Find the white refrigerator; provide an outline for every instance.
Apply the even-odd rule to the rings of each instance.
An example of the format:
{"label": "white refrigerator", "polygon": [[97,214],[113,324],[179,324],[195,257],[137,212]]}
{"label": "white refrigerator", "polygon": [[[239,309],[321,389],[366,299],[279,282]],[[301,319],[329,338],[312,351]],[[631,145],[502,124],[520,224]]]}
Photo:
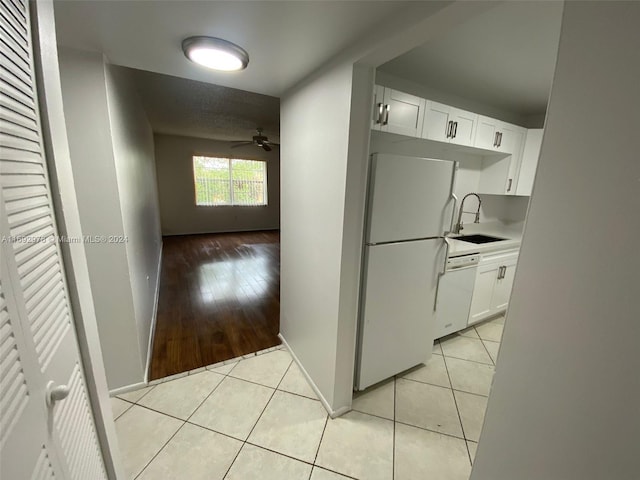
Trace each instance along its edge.
{"label": "white refrigerator", "polygon": [[451,161],[384,154],[373,154],[371,162],[365,232],[363,279],[360,301],[360,314],[355,388],[361,390],[430,359],[434,335],[435,300],[438,281],[446,263],[447,247],[444,236],[451,228],[455,205],[454,185],[457,164]]}

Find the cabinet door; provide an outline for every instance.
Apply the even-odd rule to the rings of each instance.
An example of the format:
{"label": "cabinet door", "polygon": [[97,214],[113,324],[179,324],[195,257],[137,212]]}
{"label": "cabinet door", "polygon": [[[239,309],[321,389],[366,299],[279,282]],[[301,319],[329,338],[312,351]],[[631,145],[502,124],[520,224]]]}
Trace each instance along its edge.
{"label": "cabinet door", "polygon": [[518,175],[520,170],[525,134],[526,130],[520,127],[504,124],[499,132],[501,133],[499,149],[504,152],[511,154],[511,160],[504,190],[504,193],[508,195],[515,195],[517,190]]}
{"label": "cabinet door", "polygon": [[497,150],[497,136],[499,121],[491,118],[479,115],[478,117],[476,133],[474,141],[474,147],[490,150]]}
{"label": "cabinet door", "polygon": [[505,195],[508,184],[508,180],[511,169],[511,164],[513,160],[512,155],[491,155],[483,158],[478,187],[478,193],[500,195]]}
{"label": "cabinet door", "polygon": [[450,140],[447,134],[448,134],[450,124],[449,124],[452,107],[431,101],[427,101],[426,105],[423,128],[422,131],[422,138],[443,142],[449,142]]}
{"label": "cabinet door", "polygon": [[453,108],[451,118],[454,123],[453,134],[452,138],[450,140],[451,143],[468,146],[473,146],[475,138],[478,115],[471,112]]}
{"label": "cabinet door", "polygon": [[523,195],[527,196],[531,194],[539,157],[543,133],[543,129],[531,129],[527,131],[518,180],[517,185],[517,195]]}
{"label": "cabinet door", "polygon": [[382,126],[382,131],[415,137],[420,137],[423,121],[424,114],[425,100],[421,98],[408,94],[387,88],[384,88],[384,100],[385,108],[389,109],[384,115]]}
{"label": "cabinet door", "polygon": [[385,106],[384,101],[384,87],[375,84],[374,89],[373,96],[372,119],[371,128],[375,130],[381,130],[384,113]]}
{"label": "cabinet door", "polygon": [[512,154],[522,145],[522,139],[524,136],[524,132],[522,128],[502,122],[499,123],[498,128],[499,137],[498,140],[499,144],[495,150],[507,153]]}
{"label": "cabinet door", "polygon": [[508,259],[500,264],[503,268],[503,278],[496,280],[491,303],[491,309],[493,313],[497,313],[500,311],[506,310],[510,297],[512,289],[517,260],[517,256]]}
{"label": "cabinet door", "polygon": [[479,266],[477,271],[476,278],[471,305],[468,324],[470,325],[478,322],[486,318],[492,314],[492,304],[493,292],[496,282],[500,263],[492,263]]}

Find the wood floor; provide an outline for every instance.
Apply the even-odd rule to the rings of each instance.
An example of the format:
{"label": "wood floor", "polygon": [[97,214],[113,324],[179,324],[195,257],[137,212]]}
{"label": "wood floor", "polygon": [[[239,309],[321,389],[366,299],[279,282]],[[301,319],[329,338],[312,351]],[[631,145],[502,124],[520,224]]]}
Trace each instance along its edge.
{"label": "wood floor", "polygon": [[280,236],[278,231],[224,234],[213,234],[164,237],[158,310],[149,379],[151,380],[190,370],[274,346],[280,343],[277,335],[279,331],[280,257]]}

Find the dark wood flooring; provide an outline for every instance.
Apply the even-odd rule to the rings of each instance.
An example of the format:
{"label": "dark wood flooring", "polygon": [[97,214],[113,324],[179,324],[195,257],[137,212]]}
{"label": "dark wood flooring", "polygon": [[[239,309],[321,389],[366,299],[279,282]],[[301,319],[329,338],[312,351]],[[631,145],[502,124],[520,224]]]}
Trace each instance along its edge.
{"label": "dark wood flooring", "polygon": [[275,231],[225,234],[213,234],[164,237],[158,310],[149,376],[151,380],[190,370],[274,346],[281,343],[277,336],[279,329],[280,259],[280,234]]}

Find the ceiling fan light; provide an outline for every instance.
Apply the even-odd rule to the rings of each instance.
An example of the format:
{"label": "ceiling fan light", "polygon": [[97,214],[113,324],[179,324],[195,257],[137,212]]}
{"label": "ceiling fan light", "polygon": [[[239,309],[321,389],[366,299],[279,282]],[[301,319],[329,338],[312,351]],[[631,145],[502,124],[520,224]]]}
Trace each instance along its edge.
{"label": "ceiling fan light", "polygon": [[249,57],[247,52],[237,45],[219,38],[202,36],[196,36],[185,39],[182,43],[182,48],[185,55],[188,59],[207,68],[222,71],[237,71],[245,69],[249,62]]}

